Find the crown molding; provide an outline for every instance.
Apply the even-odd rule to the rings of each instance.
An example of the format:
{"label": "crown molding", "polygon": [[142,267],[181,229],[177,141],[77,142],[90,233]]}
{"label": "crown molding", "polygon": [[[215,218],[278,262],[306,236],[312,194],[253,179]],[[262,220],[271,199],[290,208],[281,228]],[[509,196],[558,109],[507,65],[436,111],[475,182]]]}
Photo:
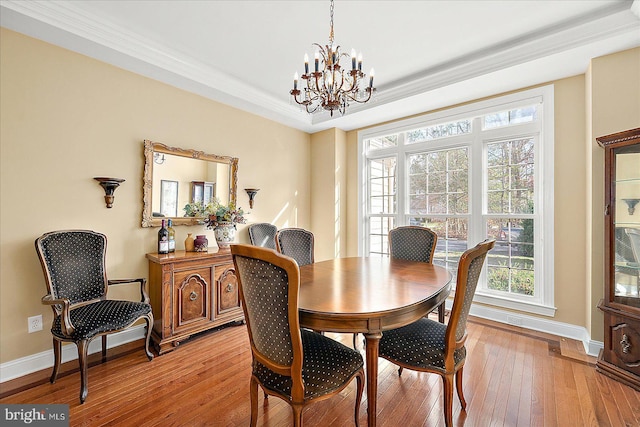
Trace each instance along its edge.
{"label": "crown molding", "polygon": [[[188,55],[168,48],[125,28],[82,10],[69,1],[34,1],[4,0],[0,3],[0,22],[2,26],[43,40],[228,105],[309,132],[319,131],[345,122],[344,117],[332,117],[326,112],[309,115],[290,103],[270,95]],[[593,13],[513,39],[433,67],[403,79],[379,86],[373,102],[350,106],[348,116],[391,108],[394,103],[465,81],[592,43],[640,30],[638,14],[640,0],[614,3]]]}
{"label": "crown molding", "polygon": [[2,26],[114,65],[198,94],[249,112],[282,122],[293,122],[310,130],[311,118],[288,103],[267,94],[194,58],[159,44],[129,29],[107,21],[76,7],[73,2],[65,1],[52,2],[38,1],[3,0],[0,4],[0,22]]}

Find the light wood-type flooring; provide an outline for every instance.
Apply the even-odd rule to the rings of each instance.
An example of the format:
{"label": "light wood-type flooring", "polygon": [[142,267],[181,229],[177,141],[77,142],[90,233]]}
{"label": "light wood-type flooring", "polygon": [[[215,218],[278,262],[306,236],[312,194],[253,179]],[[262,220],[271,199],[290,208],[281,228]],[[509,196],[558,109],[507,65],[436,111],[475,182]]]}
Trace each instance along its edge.
{"label": "light wood-type flooring", "polygon": [[[179,346],[176,350],[147,362],[140,341],[109,351],[108,360],[102,364],[94,357],[95,364],[89,369],[89,393],[85,404],[79,405],[79,378],[76,361],[65,364],[62,375],[55,384],[48,383],[49,369],[0,385],[0,403],[57,403],[70,404],[70,426],[248,426],[250,417],[249,384],[251,358],[245,325],[228,327],[197,336]],[[469,321],[468,355],[464,371],[464,392],[468,406],[465,414],[454,394],[454,425],[459,426],[581,426],[640,426],[640,393],[597,372],[594,358],[585,355],[580,342],[474,318]],[[396,366],[380,358],[378,397],[378,427],[445,426],[442,410],[441,381],[438,376],[406,370],[398,378]],[[310,405],[304,412],[304,425],[308,427],[353,426],[354,382],[340,394],[333,398]],[[291,425],[291,408],[275,396],[265,401],[260,392],[258,425],[268,427]],[[359,418],[362,426],[366,426],[366,387]],[[351,346],[351,334],[326,334]]]}

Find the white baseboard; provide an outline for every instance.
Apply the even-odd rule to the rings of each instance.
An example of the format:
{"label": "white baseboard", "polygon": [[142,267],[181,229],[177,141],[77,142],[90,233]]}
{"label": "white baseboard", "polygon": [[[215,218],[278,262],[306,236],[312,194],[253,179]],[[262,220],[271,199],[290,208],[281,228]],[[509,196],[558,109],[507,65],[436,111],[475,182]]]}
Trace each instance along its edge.
{"label": "white baseboard", "polygon": [[[602,342],[591,340],[586,328],[579,326],[526,315],[481,305],[473,304],[470,311],[470,315],[498,322],[581,341],[587,354],[596,357],[603,346]],[[53,367],[53,349],[4,363],[0,365],[0,383],[14,379],[34,372]],[[108,341],[108,348],[114,347],[143,338],[145,334],[145,325],[139,325],[109,336]],[[78,359],[76,345],[63,345],[62,356],[62,363]],[[101,340],[96,339],[90,344],[89,355],[101,351]],[[452,301],[447,299],[446,306],[450,310]]]}
{"label": "white baseboard", "polygon": [[[18,378],[25,375],[45,369],[53,367],[54,361],[53,349],[4,363],[0,365],[0,383]],[[132,327],[120,332],[109,335],[107,341],[107,348],[111,348],[119,346],[145,337],[146,325],[143,324]],[[74,344],[62,345],[62,363],[69,361],[78,359],[77,348]],[[101,351],[101,339],[97,338],[90,343],[89,350],[89,355]]]}
{"label": "white baseboard", "polygon": [[[470,311],[470,315],[523,328],[551,334],[576,340],[582,342],[586,353],[591,356],[598,356],[599,351],[603,348],[603,343],[598,341],[591,340],[588,332],[585,327],[575,325],[527,315],[482,305],[472,304]],[[447,300],[446,305],[447,309],[451,309],[452,300]]]}

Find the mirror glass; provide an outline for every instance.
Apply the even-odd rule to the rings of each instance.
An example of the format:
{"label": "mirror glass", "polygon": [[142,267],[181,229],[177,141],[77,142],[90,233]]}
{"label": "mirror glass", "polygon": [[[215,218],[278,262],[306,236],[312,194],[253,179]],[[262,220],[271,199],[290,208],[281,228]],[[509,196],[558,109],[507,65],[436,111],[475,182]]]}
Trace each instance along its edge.
{"label": "mirror glass", "polygon": [[236,200],[238,158],[203,153],[199,151],[168,146],[161,143],[144,140],[145,165],[144,170],[142,227],[160,226],[162,219],[172,219],[174,225],[193,225],[201,223],[202,218],[185,216],[184,206],[188,203],[200,201],[206,204],[212,197],[217,197],[223,205]]}

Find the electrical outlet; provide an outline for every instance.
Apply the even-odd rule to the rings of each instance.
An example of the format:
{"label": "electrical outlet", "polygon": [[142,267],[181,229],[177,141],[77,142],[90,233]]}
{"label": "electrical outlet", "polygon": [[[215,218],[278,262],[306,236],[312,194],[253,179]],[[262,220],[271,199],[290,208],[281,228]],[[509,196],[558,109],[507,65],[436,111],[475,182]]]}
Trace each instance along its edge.
{"label": "electrical outlet", "polygon": [[40,331],[43,329],[43,324],[42,315],[36,315],[38,316],[33,316],[28,318],[28,332],[30,333]]}

